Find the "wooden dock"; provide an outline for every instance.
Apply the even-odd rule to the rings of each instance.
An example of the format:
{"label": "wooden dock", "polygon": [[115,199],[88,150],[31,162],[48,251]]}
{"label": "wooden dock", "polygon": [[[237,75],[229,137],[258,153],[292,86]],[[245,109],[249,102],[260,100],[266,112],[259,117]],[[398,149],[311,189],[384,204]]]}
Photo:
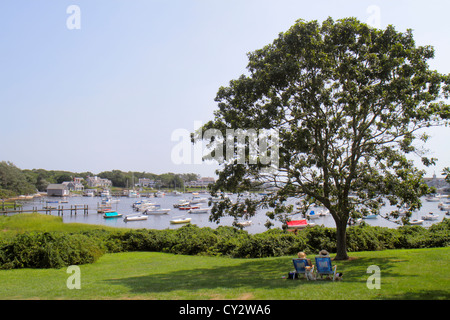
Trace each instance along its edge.
{"label": "wooden dock", "polygon": [[56,212],[58,216],[68,212],[72,215],[80,212],[86,216],[89,212],[89,205],[70,205],[70,207],[65,207],[61,205],[55,206],[51,206],[47,205],[40,209],[37,207],[33,207],[30,209],[23,209],[23,207],[16,207],[13,209],[8,209],[4,207],[0,209],[0,213],[5,215],[9,213],[36,213],[43,212],[46,214],[51,214],[52,212]]}

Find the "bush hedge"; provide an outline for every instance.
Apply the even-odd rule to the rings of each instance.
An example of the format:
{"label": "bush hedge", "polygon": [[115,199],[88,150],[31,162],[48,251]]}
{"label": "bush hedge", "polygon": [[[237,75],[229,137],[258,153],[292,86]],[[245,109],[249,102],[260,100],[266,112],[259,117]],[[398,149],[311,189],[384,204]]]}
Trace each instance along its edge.
{"label": "bush hedge", "polygon": [[[336,229],[318,226],[310,227],[295,234],[278,229],[274,229],[258,234],[251,234],[231,227],[201,228],[194,225],[187,225],[175,230],[151,230],[145,229],[122,231],[90,230],[78,233],[58,232],[30,232],[17,235],[13,238],[0,240],[0,269],[21,268],[58,268],[75,264],[94,263],[104,252],[153,251],[192,255],[222,255],[238,258],[254,258],[289,255],[294,255],[300,250],[312,255],[323,249],[336,252]],[[445,219],[427,229],[420,226],[404,226],[394,229],[383,227],[374,227],[365,225],[349,227],[347,231],[347,239],[348,251],[368,251],[390,249],[438,247],[450,246],[450,220]]]}
{"label": "bush hedge", "polygon": [[105,251],[100,242],[96,241],[85,235],[81,234],[69,234],[61,232],[30,232],[28,233],[18,234],[12,241],[2,243],[0,250],[0,268],[6,269],[15,268],[59,268],[64,266],[91,263],[96,261]]}

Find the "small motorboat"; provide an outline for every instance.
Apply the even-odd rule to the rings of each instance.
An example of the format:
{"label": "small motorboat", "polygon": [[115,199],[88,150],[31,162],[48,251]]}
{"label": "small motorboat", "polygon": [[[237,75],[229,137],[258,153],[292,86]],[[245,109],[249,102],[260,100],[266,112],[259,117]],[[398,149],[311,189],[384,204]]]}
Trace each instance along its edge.
{"label": "small motorboat", "polygon": [[441,196],[439,195],[435,196],[431,196],[426,198],[425,200],[429,202],[438,202],[442,201]]}
{"label": "small motorboat", "polygon": [[362,219],[377,219],[378,215],[374,214],[371,215],[363,216]]}
{"label": "small motorboat", "polygon": [[150,208],[157,207],[159,207],[159,205],[155,203],[151,202],[149,202],[145,203],[139,204],[133,207],[137,211],[143,212]]}
{"label": "small motorboat", "polygon": [[190,202],[186,200],[180,200],[178,203],[174,204],[173,205],[174,208],[184,207],[185,206],[189,206]]}
{"label": "small motorboat", "polygon": [[356,225],[360,225],[362,222],[362,218],[357,218],[355,219],[351,218],[348,220],[348,224],[349,226]]}
{"label": "small motorboat", "polygon": [[425,220],[414,219],[410,221],[410,224],[413,225],[422,225],[424,221]]}
{"label": "small motorboat", "polygon": [[432,213],[430,213],[426,215],[421,217],[424,220],[432,221],[434,220],[438,220],[439,216]]}
{"label": "small motorboat", "polygon": [[190,209],[188,212],[188,213],[195,214],[208,213],[210,209],[211,208],[193,208],[195,209]]}
{"label": "small motorboat", "polygon": [[122,214],[120,214],[114,211],[109,211],[104,213],[103,217],[107,219],[110,218],[117,218],[122,217]]}
{"label": "small motorboat", "polygon": [[252,221],[250,220],[248,221],[238,222],[237,225],[241,227],[247,227],[251,225],[252,223]]}
{"label": "small motorboat", "polygon": [[143,214],[133,214],[131,215],[127,215],[124,219],[125,222],[132,221],[148,220],[148,216]]}
{"label": "small motorboat", "polygon": [[181,206],[177,209],[182,210],[187,210],[198,209],[201,207],[199,206],[194,206],[188,205],[186,206]]}
{"label": "small motorboat", "polygon": [[190,202],[193,204],[201,203],[205,203],[209,200],[206,198],[202,198],[199,196],[194,196]]}
{"label": "small motorboat", "polygon": [[328,216],[330,214],[328,209],[325,209],[320,211],[316,214],[323,217],[324,216]]}
{"label": "small motorboat", "polygon": [[308,214],[307,213],[307,217],[310,219],[316,219],[320,218],[320,215],[315,213],[316,212],[312,211]]}
{"label": "small motorboat", "polygon": [[302,219],[300,220],[294,220],[286,222],[288,230],[289,229],[302,229],[309,225],[306,219]]}
{"label": "small motorboat", "polygon": [[170,223],[173,224],[181,224],[190,223],[191,219],[192,218],[179,218],[171,220],[170,219]]}
{"label": "small motorboat", "polygon": [[147,208],[144,212],[144,214],[149,215],[157,215],[168,214],[168,212],[172,209],[161,209],[157,207],[153,207],[155,208]]}

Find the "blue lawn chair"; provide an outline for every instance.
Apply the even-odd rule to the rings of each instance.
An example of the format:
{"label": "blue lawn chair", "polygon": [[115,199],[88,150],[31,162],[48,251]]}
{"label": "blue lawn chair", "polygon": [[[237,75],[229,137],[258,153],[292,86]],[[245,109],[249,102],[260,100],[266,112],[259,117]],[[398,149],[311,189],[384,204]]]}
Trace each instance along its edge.
{"label": "blue lawn chair", "polygon": [[336,273],[337,265],[332,266],[330,257],[315,257],[316,265],[316,271],[317,275],[321,276],[321,278],[325,275],[329,276],[333,276],[332,280],[335,281],[336,277]]}
{"label": "blue lawn chair", "polygon": [[307,259],[303,259],[295,258],[293,261],[294,267],[297,274],[303,274],[308,281],[309,279],[308,275],[307,277],[307,272],[311,272],[309,273],[313,275],[314,267],[313,265],[309,271],[305,270],[307,269],[305,268],[309,266]]}

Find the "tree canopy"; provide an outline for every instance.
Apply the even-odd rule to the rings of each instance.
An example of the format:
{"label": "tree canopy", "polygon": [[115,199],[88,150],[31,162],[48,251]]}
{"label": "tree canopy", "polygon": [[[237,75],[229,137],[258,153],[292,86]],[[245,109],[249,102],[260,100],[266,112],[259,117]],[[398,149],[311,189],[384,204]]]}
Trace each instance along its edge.
{"label": "tree canopy", "polygon": [[[286,220],[286,213],[295,209],[284,204],[289,196],[302,199],[304,211],[314,202],[327,208],[336,222],[337,234],[337,259],[346,259],[346,229],[349,219],[379,211],[384,197],[399,208],[406,208],[410,213],[420,207],[420,197],[430,191],[423,181],[423,171],[418,170],[407,156],[411,154],[420,156],[424,164],[429,165],[435,162],[422,153],[419,142],[425,143],[428,137],[422,129],[432,126],[446,124],[449,117],[449,106],[445,101],[449,94],[450,77],[429,69],[427,61],[435,56],[431,46],[416,46],[411,29],[400,33],[392,25],[383,30],[374,28],[353,18],[336,20],[329,18],[323,22],[298,20],[288,31],[281,33],[271,44],[248,54],[248,72],[219,89],[215,100],[218,104],[214,119],[205,124],[196,135],[196,140],[205,139],[214,146],[207,158],[216,158],[222,165],[218,171],[219,178],[211,191],[228,190],[241,193],[256,182],[272,184],[277,189],[262,200],[255,201],[248,199],[234,203],[228,200],[215,205],[210,219],[217,221],[226,214],[236,217],[251,216],[261,207],[273,208],[267,215],[272,219]],[[278,160],[276,164],[250,161],[251,138],[246,140],[232,139],[233,147],[245,146],[247,162],[238,161],[237,157],[217,157],[217,152],[222,146],[225,155],[226,145],[214,135],[202,136],[201,132],[215,129],[225,138],[229,129],[276,130],[278,137],[276,144]],[[271,167],[272,173],[263,170]]]}

